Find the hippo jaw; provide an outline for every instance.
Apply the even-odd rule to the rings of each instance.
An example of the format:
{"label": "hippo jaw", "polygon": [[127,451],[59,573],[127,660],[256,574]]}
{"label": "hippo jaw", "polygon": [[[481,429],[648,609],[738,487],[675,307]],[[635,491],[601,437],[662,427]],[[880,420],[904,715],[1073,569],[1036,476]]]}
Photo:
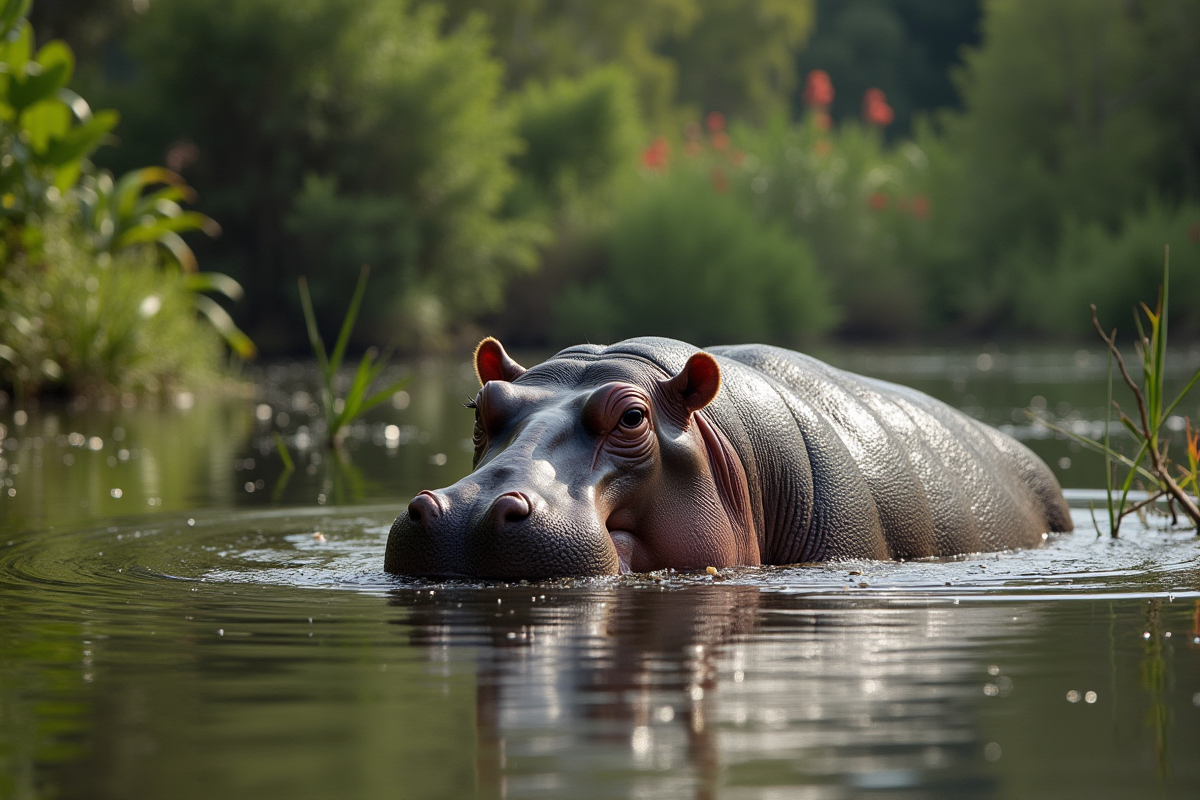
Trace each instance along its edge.
{"label": "hippo jaw", "polygon": [[495,340],[484,340],[475,358],[482,386],[476,401],[476,470],[449,488],[419,493],[391,527],[385,558],[385,571],[406,575],[511,579],[609,575],[668,567],[693,568],[758,562],[757,540],[746,522],[731,522],[727,494],[729,452],[714,460],[712,429],[693,415],[710,402],[719,388],[719,373],[711,356],[697,353],[679,375],[665,379],[630,373],[631,380],[592,381],[579,385],[538,384],[536,374],[517,382],[527,371],[511,360]]}

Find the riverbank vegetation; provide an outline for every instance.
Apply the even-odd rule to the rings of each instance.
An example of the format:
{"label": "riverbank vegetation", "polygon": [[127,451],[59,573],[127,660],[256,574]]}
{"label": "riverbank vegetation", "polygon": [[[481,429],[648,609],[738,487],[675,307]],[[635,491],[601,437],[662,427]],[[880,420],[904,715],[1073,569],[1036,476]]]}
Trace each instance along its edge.
{"label": "riverbank vegetation", "polygon": [[[216,0],[95,5],[64,15],[61,2],[33,14],[40,42],[61,35],[83,55],[70,90],[120,112],[119,147],[90,148],[80,163],[82,182],[160,162],[198,191],[194,208],[221,226],[221,237],[202,236],[206,221],[185,236],[199,264],[246,287],[242,302],[204,307],[233,317],[267,353],[303,352],[307,329],[296,279],[305,275],[317,326],[336,331],[364,263],[373,273],[359,316],[358,345],[394,340],[407,349],[440,349],[491,331],[518,345],[544,347],[642,334],[676,335],[703,344],[750,339],[796,346],[819,336],[866,338],[1086,337],[1089,305],[1127,309],[1155,290],[1162,244],[1175,254],[1173,327],[1188,336],[1200,333],[1200,66],[1191,43],[1200,30],[1200,0],[940,3],[665,0],[596,4],[405,0]],[[186,273],[167,242],[148,248],[158,261]]]}

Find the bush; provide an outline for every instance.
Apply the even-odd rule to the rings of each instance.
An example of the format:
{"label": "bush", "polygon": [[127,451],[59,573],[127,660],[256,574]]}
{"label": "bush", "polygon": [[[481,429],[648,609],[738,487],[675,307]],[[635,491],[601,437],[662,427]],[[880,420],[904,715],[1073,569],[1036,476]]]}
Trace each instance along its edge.
{"label": "bush", "polygon": [[93,250],[74,213],[50,213],[39,226],[36,237],[27,237],[28,247],[9,261],[0,280],[0,343],[0,379],[21,394],[33,394],[55,386],[76,394],[133,391],[157,392],[172,385],[192,385],[214,378],[222,347],[215,331],[197,318],[192,294],[177,274],[162,270],[152,244],[126,248],[113,255]]}
{"label": "bush", "polygon": [[577,79],[561,78],[547,84],[531,83],[515,98],[516,132],[525,145],[513,162],[520,179],[509,205],[514,214],[558,212],[577,215],[594,213],[611,204],[613,193],[622,176],[630,173],[644,135],[632,78],[618,67],[605,67]]}
{"label": "bush", "polygon": [[508,161],[520,148],[509,116],[500,106],[502,67],[488,56],[489,43],[479,24],[469,23],[443,36],[439,8],[384,0],[213,0],[155,4],[131,29],[127,46],[140,66],[135,80],[112,90],[140,150],[124,156],[141,161],[170,149],[195,157],[187,172],[211,215],[220,220],[226,235],[207,250],[211,258],[244,280],[252,323],[273,350],[301,345],[304,328],[297,295],[281,304],[279,293],[307,273],[319,320],[335,327],[351,295],[361,264],[372,266],[372,290],[363,309],[363,325],[371,336],[406,335],[410,341],[439,342],[450,323],[498,306],[503,285],[512,274],[536,265],[536,244],[546,236],[540,225],[502,216],[503,202],[515,179]]}
{"label": "bush", "polygon": [[608,273],[590,285],[573,287],[560,298],[555,309],[558,337],[564,340],[611,340],[640,335],[664,335],[703,345],[749,341],[795,344],[805,335],[824,331],[837,319],[826,286],[817,273],[814,257],[805,243],[788,235],[780,225],[763,223],[739,200],[715,190],[704,175],[682,170],[669,176],[651,176],[637,198],[623,206],[610,237]]}
{"label": "bush", "polygon": [[[255,349],[221,306],[198,292],[213,290],[234,298],[242,289],[224,274],[198,273],[194,254],[179,234],[200,229],[215,233],[218,226],[204,215],[185,211],[180,203],[192,199],[192,191],[175,173],[159,168],[140,169],[115,181],[108,171],[96,172],[88,157],[118,121],[113,111],[94,112],[83,98],[66,88],[74,69],[74,55],[62,41],[50,41],[34,52],[34,34],[26,19],[28,0],[6,0],[0,8],[0,231],[0,385],[12,386],[20,395],[59,385],[77,393],[152,389],[212,374],[220,352],[214,329],[247,358]],[[203,313],[213,328],[199,326],[196,311]]]}
{"label": "bush", "polygon": [[1200,204],[1190,203],[1175,207],[1154,199],[1141,211],[1129,212],[1116,230],[1097,223],[1067,222],[1055,256],[1044,270],[1030,270],[1022,284],[1019,324],[1048,333],[1084,334],[1092,329],[1087,305],[1096,304],[1102,321],[1109,326],[1129,327],[1129,313],[1138,303],[1154,297],[1162,279],[1164,244],[1169,244],[1171,268],[1171,325],[1195,335],[1200,332]]}

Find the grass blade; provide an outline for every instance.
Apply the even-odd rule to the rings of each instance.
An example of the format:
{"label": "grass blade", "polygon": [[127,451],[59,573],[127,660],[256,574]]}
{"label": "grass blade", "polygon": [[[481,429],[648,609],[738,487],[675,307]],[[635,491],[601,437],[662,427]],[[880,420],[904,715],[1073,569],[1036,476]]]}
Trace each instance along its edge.
{"label": "grass blade", "polygon": [[370,266],[364,265],[361,270],[352,300],[344,318],[343,323],[330,358],[331,369],[335,372],[339,368],[347,346],[365,291]]}

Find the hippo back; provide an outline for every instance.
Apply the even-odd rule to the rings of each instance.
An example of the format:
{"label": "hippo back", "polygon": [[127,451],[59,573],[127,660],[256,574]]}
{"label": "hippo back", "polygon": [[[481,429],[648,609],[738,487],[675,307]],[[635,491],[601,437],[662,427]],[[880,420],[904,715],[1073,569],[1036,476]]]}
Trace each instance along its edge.
{"label": "hippo back", "polygon": [[[854,558],[913,558],[1028,547],[1040,544],[1044,533],[1071,530],[1073,525],[1058,482],[1044,462],[1016,440],[917,390],[839,370],[809,356],[764,344],[707,348],[722,367],[722,391],[704,413],[735,447],[747,473],[762,562],[780,564]],[[565,350],[559,357],[584,350],[597,356],[632,356],[654,363],[670,376],[698,349],[674,340],[646,336],[605,347],[587,346]]]}
{"label": "hippo back", "polygon": [[750,345],[712,348],[709,352],[754,370],[756,381],[738,370],[727,370],[731,395],[751,390],[742,403],[772,406],[763,396],[760,381],[769,384],[790,412],[795,425],[776,446],[806,451],[813,477],[813,517],[804,536],[791,535],[806,542],[804,556],[822,560],[863,554],[864,541],[874,544],[873,557],[910,558],[1035,546],[1046,532],[1071,530],[1073,526],[1058,482],[1045,463],[1018,441],[915,389],[838,370],[814,358],[776,347]]}

